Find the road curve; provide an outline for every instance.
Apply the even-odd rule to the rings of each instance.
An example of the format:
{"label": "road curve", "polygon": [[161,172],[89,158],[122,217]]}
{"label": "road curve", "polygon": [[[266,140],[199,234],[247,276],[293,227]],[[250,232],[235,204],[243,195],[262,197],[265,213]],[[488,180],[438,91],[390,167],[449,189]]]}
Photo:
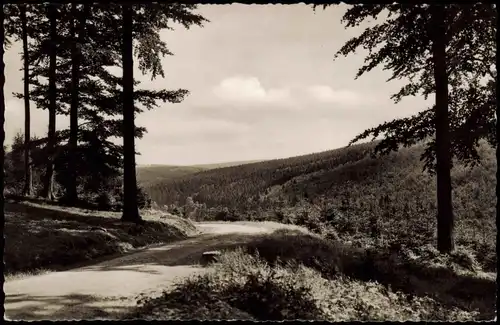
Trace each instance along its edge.
{"label": "road curve", "polygon": [[13,320],[61,320],[84,319],[116,319],[136,305],[137,297],[142,294],[149,295],[158,294],[178,279],[208,271],[197,263],[203,251],[231,248],[245,243],[257,234],[269,233],[279,228],[287,226],[271,222],[208,222],[196,224],[202,234],[198,236],[166,245],[154,247],[92,265],[67,271],[55,272],[8,281],[4,285],[6,318]]}

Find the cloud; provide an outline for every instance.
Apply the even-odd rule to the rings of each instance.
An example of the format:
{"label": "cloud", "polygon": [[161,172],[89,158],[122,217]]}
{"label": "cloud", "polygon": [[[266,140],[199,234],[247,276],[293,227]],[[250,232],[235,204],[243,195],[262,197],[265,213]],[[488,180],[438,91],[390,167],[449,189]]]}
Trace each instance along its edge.
{"label": "cloud", "polygon": [[261,84],[258,78],[254,77],[231,77],[223,80],[215,87],[213,88],[213,92],[218,98],[226,101],[247,103],[251,102],[264,103],[280,103],[287,102],[290,98],[290,89],[286,88],[277,88],[265,89]]}
{"label": "cloud", "polygon": [[149,111],[139,115],[136,121],[137,125],[145,126],[148,131],[139,143],[145,143],[149,142],[159,144],[164,143],[170,145],[190,145],[197,142],[225,142],[233,140],[238,135],[248,132],[249,128],[247,124],[227,120],[195,115],[188,111],[177,111],[173,110],[169,112]]}
{"label": "cloud", "polygon": [[358,105],[362,103],[367,101],[367,98],[355,92],[348,90],[343,89],[335,90],[330,87],[326,85],[315,85],[307,88],[307,92],[309,96],[316,100],[320,102],[327,103],[333,103],[345,105]]}

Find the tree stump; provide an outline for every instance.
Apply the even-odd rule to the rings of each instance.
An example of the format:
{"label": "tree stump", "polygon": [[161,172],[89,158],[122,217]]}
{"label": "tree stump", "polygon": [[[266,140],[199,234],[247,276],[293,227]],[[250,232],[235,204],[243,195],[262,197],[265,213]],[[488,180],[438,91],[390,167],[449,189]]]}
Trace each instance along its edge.
{"label": "tree stump", "polygon": [[221,254],[221,252],[219,251],[206,251],[208,252],[204,252],[201,257],[201,265],[207,265],[211,263],[216,262]]}

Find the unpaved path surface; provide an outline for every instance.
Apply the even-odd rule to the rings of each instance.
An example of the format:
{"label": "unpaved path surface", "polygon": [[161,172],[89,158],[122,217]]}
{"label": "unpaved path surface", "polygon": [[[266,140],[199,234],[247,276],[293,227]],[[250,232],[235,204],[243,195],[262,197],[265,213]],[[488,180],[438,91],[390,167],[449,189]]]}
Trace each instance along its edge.
{"label": "unpaved path surface", "polygon": [[6,296],[5,306],[7,318],[13,320],[112,319],[118,318],[136,305],[137,297],[142,294],[151,295],[159,294],[178,279],[208,271],[199,264],[201,254],[206,251],[226,249],[244,244],[257,234],[269,233],[286,225],[269,222],[212,222],[210,223],[198,223],[197,227],[202,231],[201,235],[171,244],[149,248],[142,251],[123,256],[93,265],[61,272],[56,272],[12,280],[5,283],[4,288]]}

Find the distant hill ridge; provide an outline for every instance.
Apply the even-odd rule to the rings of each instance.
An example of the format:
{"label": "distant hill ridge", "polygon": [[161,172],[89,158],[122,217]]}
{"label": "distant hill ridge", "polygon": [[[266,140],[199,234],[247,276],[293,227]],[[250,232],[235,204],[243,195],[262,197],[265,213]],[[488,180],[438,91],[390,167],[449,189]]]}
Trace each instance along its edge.
{"label": "distant hill ridge", "polygon": [[137,173],[138,181],[141,185],[146,186],[150,184],[165,181],[182,176],[188,175],[212,169],[223,168],[230,167],[259,162],[263,160],[252,160],[250,161],[239,161],[209,164],[189,165],[184,166],[182,165],[163,165],[159,164],[139,165],[137,167]]}
{"label": "distant hill ridge", "polygon": [[188,167],[199,168],[197,167],[208,169],[221,168],[234,166],[246,164],[267,161],[265,160],[250,160],[246,161],[236,161],[216,163],[205,164],[183,165],[179,165],[157,164],[140,164],[136,167],[141,168],[146,168],[175,167],[190,168]]}

